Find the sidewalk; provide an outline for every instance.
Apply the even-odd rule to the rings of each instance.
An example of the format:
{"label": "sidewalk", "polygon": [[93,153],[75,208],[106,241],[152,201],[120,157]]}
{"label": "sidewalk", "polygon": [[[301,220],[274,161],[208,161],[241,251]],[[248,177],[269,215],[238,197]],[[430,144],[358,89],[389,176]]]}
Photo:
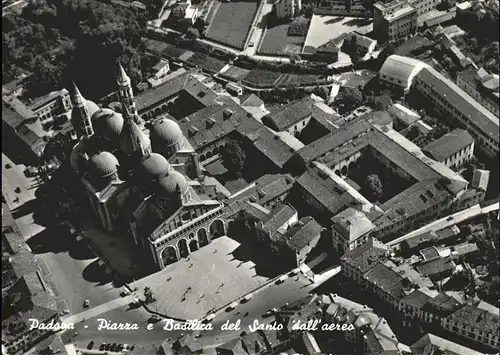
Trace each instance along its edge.
{"label": "sidewalk", "polygon": [[65,323],[73,323],[73,324],[95,317],[99,315],[110,311],[127,305],[133,302],[134,298],[138,297],[137,294],[132,294],[125,297],[119,298],[114,300],[100,305],[89,309],[80,313],[60,318]]}

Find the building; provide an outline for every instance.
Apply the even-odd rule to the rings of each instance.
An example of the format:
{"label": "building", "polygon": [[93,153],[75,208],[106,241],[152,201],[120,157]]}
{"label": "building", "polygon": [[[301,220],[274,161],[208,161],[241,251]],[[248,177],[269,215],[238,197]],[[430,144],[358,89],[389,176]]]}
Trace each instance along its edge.
{"label": "building", "polygon": [[17,354],[49,348],[55,351],[59,350],[61,355],[66,353],[60,338],[54,335],[52,330],[30,329],[29,319],[37,319],[41,322],[47,323],[51,321],[60,322],[56,301],[43,278],[37,262],[23,238],[8,206],[3,202],[2,207],[2,249],[3,253],[2,262],[2,348],[9,354]]}
{"label": "building", "polygon": [[[468,182],[443,164],[436,162],[425,155],[420,148],[392,129],[390,114],[373,112],[348,123],[329,134],[317,140],[298,151],[288,164],[307,170],[297,180],[296,200],[307,204],[309,213],[328,227],[331,223],[331,218],[350,206],[365,214],[375,227],[371,233],[382,240],[388,240],[397,234],[410,229],[421,221],[436,217],[437,211],[450,208],[467,189]],[[390,169],[408,183],[409,187],[383,203],[375,205],[362,195],[342,177],[348,175],[355,162],[366,154]]]}
{"label": "building", "polygon": [[474,140],[470,134],[465,130],[459,129],[455,129],[455,130],[430,143],[423,148],[423,152],[437,161],[443,163],[449,167],[456,169],[462,166],[468,161],[473,158],[474,148]]}
{"label": "building", "polygon": [[435,109],[447,116],[456,125],[465,128],[474,137],[477,146],[481,148],[484,152],[491,156],[498,154],[499,148],[499,118],[486,109],[480,104],[454,83],[432,68],[426,67],[419,72],[415,78],[414,87],[434,104]]}
{"label": "building", "polygon": [[471,183],[471,187],[484,191],[487,191],[488,184],[489,182],[490,172],[487,170],[475,169],[473,173],[473,178]]}
{"label": "building", "polygon": [[441,2],[437,0],[410,0],[409,2],[413,7],[417,9],[418,15],[419,16],[428,12],[436,8],[436,6]]}
{"label": "building", "polygon": [[381,43],[392,42],[412,36],[416,33],[418,26],[417,22],[418,10],[407,1],[395,0],[388,3],[379,2],[375,3],[373,13],[374,22],[373,23],[373,30],[375,38]]}
{"label": "building", "polygon": [[404,92],[408,92],[416,76],[423,68],[428,66],[426,64],[418,60],[412,58],[395,55],[391,55],[386,59],[379,72],[379,79],[385,84],[389,86],[394,87]]}
{"label": "building", "polygon": [[[225,234],[225,223],[220,217],[223,213],[223,204],[208,197],[210,188],[196,183],[190,183],[189,178],[200,178],[199,158],[177,123],[167,118],[158,118],[147,124],[148,132],[138,114],[129,78],[119,65],[117,80],[120,89],[119,94],[123,115],[106,108],[90,114],[87,103],[75,85],[71,96],[74,108],[72,117],[80,140],[74,148],[70,158],[71,167],[81,183],[88,200],[88,205],[105,230],[127,232],[136,244],[151,254],[151,260],[160,269],[210,242],[214,238]],[[74,205],[74,213],[78,213],[78,205],[84,201],[80,201]]]}
{"label": "building", "polygon": [[467,340],[485,345],[494,349],[498,349],[499,341],[499,317],[487,311],[471,305],[465,305],[449,316],[442,319],[441,325],[444,329],[467,339]]}
{"label": "building", "polygon": [[276,13],[276,17],[279,19],[291,19],[297,17],[301,10],[301,0],[278,0],[275,4]]}
{"label": "building", "polygon": [[338,37],[332,40],[331,43],[335,45],[340,50],[344,44],[351,43],[355,43],[356,47],[359,52],[361,59],[367,55],[371,55],[377,45],[377,41],[368,37],[355,32],[350,32],[348,33],[344,33]]}
{"label": "building", "polygon": [[351,207],[349,207],[332,218],[333,240],[333,247],[342,254],[346,251],[354,249],[363,244],[368,240],[370,233],[375,227],[367,217],[365,214]]}
{"label": "building", "polygon": [[262,122],[271,129],[278,132],[283,132],[285,131],[295,136],[300,135],[301,131],[307,126],[312,116],[312,108],[316,102],[312,97],[305,97],[304,99],[286,106],[276,113],[263,117]]}
{"label": "building", "polygon": [[442,352],[451,355],[460,355],[464,354],[473,355],[483,355],[483,353],[474,350],[454,342],[429,333],[423,336],[416,342],[410,347],[413,355],[425,355],[430,353]]}
{"label": "building", "polygon": [[56,116],[70,111],[72,107],[70,98],[68,90],[64,89],[52,92],[29,103],[29,109],[33,111],[37,117],[41,120],[42,124],[53,121]]}
{"label": "building", "polygon": [[457,74],[456,82],[459,87],[481,104],[498,117],[500,114],[499,81],[499,76],[496,74],[490,74],[483,68],[477,69],[472,66],[470,66]]}

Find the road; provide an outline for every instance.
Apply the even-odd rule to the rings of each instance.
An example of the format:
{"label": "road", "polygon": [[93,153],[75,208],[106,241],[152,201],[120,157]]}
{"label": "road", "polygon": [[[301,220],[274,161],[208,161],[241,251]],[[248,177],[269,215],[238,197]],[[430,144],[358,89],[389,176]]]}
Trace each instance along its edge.
{"label": "road", "polygon": [[[97,305],[118,297],[119,291],[113,287],[110,279],[97,264],[97,259],[94,253],[83,244],[79,244],[64,227],[54,227],[46,228],[35,223],[33,219],[33,211],[36,207],[35,193],[40,182],[36,177],[26,177],[23,171],[27,168],[23,165],[16,165],[2,152],[2,182],[3,192],[7,203],[12,208],[13,214],[25,239],[32,250],[40,266],[44,278],[57,297],[59,307],[61,311],[67,309],[71,312],[80,312],[83,308],[84,299],[89,299],[91,303]],[[14,191],[17,187],[21,190],[18,194]],[[16,197],[20,198],[18,202],[14,202]],[[6,168],[6,164],[10,164],[11,168]]]}
{"label": "road", "polygon": [[[329,271],[327,277],[318,277],[316,283],[311,283],[308,278],[300,274],[285,280],[282,284],[264,288],[260,291],[255,293],[252,299],[244,304],[240,304],[232,311],[228,312],[224,310],[219,312],[212,323],[214,329],[210,331],[202,331],[199,340],[206,348],[213,348],[236,337],[243,331],[250,332],[248,327],[257,319],[260,323],[271,322],[273,318],[261,318],[262,314],[272,308],[279,308],[287,302],[291,303],[306,297],[313,290],[328,278],[339,272],[337,267],[334,272]],[[109,343],[148,344],[159,345],[169,337],[172,342],[184,333],[188,335],[189,331],[175,330],[164,330],[166,322],[163,320],[153,325],[151,330],[147,330],[148,320],[151,315],[142,308],[131,309],[127,306],[118,307],[91,318],[87,318],[84,322],[75,324],[75,330],[67,332],[65,341],[72,340],[77,347],[85,347],[92,339],[98,346],[103,342]],[[137,324],[139,329],[134,331],[120,330],[98,331],[98,322],[100,318],[116,322]],[[240,329],[232,331],[220,330],[221,326],[228,321],[232,323],[241,320]],[[74,331],[79,332],[76,338],[72,337]],[[155,307],[153,302],[149,307],[154,311]],[[109,305],[116,304],[114,300]]]}
{"label": "road", "polygon": [[387,243],[387,245],[392,247],[411,237],[425,233],[431,231],[437,231],[442,229],[462,222],[480,215],[488,213],[499,209],[499,201],[497,203],[481,208],[479,204],[473,206],[469,208],[455,213],[448,216],[432,222],[401,237]]}

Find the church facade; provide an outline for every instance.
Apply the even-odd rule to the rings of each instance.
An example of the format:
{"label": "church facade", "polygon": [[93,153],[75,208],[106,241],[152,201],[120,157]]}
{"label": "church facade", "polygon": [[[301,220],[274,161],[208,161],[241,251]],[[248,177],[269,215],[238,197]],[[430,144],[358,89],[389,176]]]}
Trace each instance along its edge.
{"label": "church facade", "polygon": [[146,122],[138,115],[130,80],[122,67],[118,65],[117,82],[121,113],[107,108],[100,108],[93,102],[85,99],[74,84],[70,94],[73,105],[72,122],[79,139],[70,156],[71,167],[82,183],[91,210],[104,229],[108,231],[126,231],[137,246],[148,252],[159,269],[188,255],[192,252],[208,244],[215,238],[225,234],[225,224],[222,218],[223,204],[211,198],[210,186],[205,187],[199,183],[201,175],[199,157],[175,121],[162,116]]}

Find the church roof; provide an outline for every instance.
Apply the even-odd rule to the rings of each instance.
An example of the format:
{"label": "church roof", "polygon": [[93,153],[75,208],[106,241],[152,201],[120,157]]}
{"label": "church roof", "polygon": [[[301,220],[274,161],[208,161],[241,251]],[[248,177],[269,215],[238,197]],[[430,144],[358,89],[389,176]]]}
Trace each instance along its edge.
{"label": "church roof", "polygon": [[150,146],[149,138],[146,136],[132,119],[130,119],[125,122],[122,130],[120,136],[120,148],[122,152],[130,156],[136,152],[146,148]]}
{"label": "church roof", "polygon": [[160,145],[165,146],[171,146],[181,141],[183,136],[182,131],[179,126],[175,121],[166,118],[162,118],[162,119],[154,121],[151,126],[151,137],[154,142]]}
{"label": "church roof", "polygon": [[116,141],[119,137],[121,133],[123,128],[124,122],[122,115],[113,111],[112,109],[103,108],[93,114],[91,118],[95,132],[102,136],[107,140],[111,142]]}
{"label": "church roof", "polygon": [[159,194],[169,196],[173,194],[177,191],[178,187],[183,195],[186,192],[188,188],[187,182],[184,176],[180,173],[174,170],[171,170],[168,175],[159,179],[157,183],[158,191]]}
{"label": "church roof", "polygon": [[105,177],[110,175],[116,173],[119,165],[119,163],[115,156],[111,152],[104,151],[95,155],[90,159],[90,163],[89,167],[92,174],[96,174],[98,178],[99,177]]}
{"label": "church roof", "polygon": [[140,171],[146,175],[146,176],[152,180],[158,178],[169,173],[170,165],[167,160],[161,155],[157,153],[153,153],[149,155],[149,156],[142,160],[140,167]]}

